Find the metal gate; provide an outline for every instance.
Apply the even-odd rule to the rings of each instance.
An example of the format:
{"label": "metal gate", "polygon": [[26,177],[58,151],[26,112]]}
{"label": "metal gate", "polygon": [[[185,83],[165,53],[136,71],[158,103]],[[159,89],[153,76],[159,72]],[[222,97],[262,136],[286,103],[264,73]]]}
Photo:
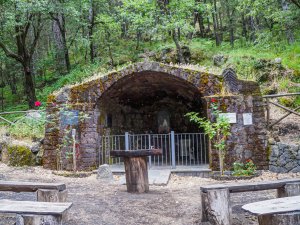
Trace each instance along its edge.
{"label": "metal gate", "polygon": [[104,164],[117,165],[123,164],[122,158],[114,158],[110,157],[110,151],[115,150],[141,150],[145,149],[158,148],[162,149],[163,154],[159,156],[149,156],[149,166],[169,166],[173,168],[177,166],[198,166],[208,164],[208,156],[207,139],[205,133],[176,133],[172,132],[168,134],[130,134],[126,132],[124,135],[113,135],[101,136],[99,145],[98,158],[99,165]]}

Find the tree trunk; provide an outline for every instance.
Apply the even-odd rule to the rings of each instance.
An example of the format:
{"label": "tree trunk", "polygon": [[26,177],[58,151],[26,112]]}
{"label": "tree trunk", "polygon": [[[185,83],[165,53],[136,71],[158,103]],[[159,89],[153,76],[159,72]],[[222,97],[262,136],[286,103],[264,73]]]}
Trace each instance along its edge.
{"label": "tree trunk", "polygon": [[90,56],[90,60],[93,64],[96,56],[95,51],[95,47],[93,37],[93,32],[95,24],[95,16],[94,1],[92,0],[90,0],[89,18],[89,33],[88,31],[89,41]]}
{"label": "tree trunk", "polygon": [[201,11],[200,13],[199,11],[198,20],[200,32],[200,36],[203,38],[205,38],[206,35],[205,34],[204,19]]}
{"label": "tree trunk", "polygon": [[244,13],[242,13],[242,36],[246,38],[246,40],[248,40],[247,33],[247,23],[245,19]]}
{"label": "tree trunk", "polygon": [[230,41],[231,46],[234,47],[234,33],[233,18],[233,14],[234,13],[230,14],[230,8],[228,0],[225,1],[226,7],[226,11],[229,23],[229,27]]}
{"label": "tree trunk", "polygon": [[36,96],[35,91],[35,87],[33,78],[32,73],[32,71],[30,69],[30,65],[26,64],[27,65],[23,65],[23,67],[25,78],[25,84],[24,82],[25,87],[24,87],[27,97],[29,108],[32,109],[35,107]]}
{"label": "tree trunk", "polygon": [[216,44],[216,46],[220,46],[221,42],[220,34],[219,33],[219,29],[217,9],[216,4],[216,0],[213,0],[214,9],[212,10],[214,10],[212,14],[213,20],[214,32]]}
{"label": "tree trunk", "polygon": [[182,51],[178,38],[176,31],[176,29],[174,29],[172,34],[173,40],[176,46],[178,59],[179,63],[185,63],[184,57],[183,56]]}
{"label": "tree trunk", "polygon": [[54,18],[53,25],[53,29],[54,39],[56,47],[57,53],[57,59],[58,63],[65,67],[66,71],[66,72],[70,72],[71,67],[70,62],[69,54],[67,45],[66,34],[65,21],[64,14],[60,13],[56,14],[58,15],[52,15],[53,20]]}
{"label": "tree trunk", "polygon": [[[292,30],[289,24],[288,25],[288,21],[286,21],[285,24],[285,30],[287,39],[289,44],[293,44],[295,42],[295,38]],[[286,0],[281,0],[281,3],[283,11],[287,11],[289,10],[289,6]]]}

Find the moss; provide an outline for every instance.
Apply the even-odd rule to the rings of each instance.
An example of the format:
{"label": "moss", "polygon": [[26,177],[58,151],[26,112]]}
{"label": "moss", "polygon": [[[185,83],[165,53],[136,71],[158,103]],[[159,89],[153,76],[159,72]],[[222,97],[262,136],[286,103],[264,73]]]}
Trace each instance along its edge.
{"label": "moss", "polygon": [[31,151],[28,147],[15,145],[13,146],[8,146],[7,151],[8,151],[9,163],[12,166],[29,166],[34,165],[34,157]]}
{"label": "moss", "polygon": [[271,145],[269,143],[266,148],[267,160],[268,161],[269,161],[272,151]]}
{"label": "moss", "polygon": [[56,96],[52,94],[48,96],[47,99],[47,103],[51,103],[55,102],[55,100]]}

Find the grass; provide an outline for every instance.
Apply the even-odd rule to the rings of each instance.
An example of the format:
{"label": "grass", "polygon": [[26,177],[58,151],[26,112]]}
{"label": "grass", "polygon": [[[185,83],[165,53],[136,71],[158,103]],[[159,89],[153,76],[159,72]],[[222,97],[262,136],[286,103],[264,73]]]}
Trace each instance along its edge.
{"label": "grass", "polygon": [[[206,39],[194,38],[189,44],[193,58],[191,63],[211,68],[210,71],[215,71],[220,73],[224,68],[214,66],[212,57],[217,54],[223,54],[228,56],[228,61],[224,67],[230,64],[234,66],[240,78],[248,80],[257,80],[257,64],[259,59],[268,59],[281,58],[283,66],[295,71],[293,77],[282,77],[272,81],[277,83],[279,92],[293,92],[300,91],[299,85],[291,85],[291,81],[298,83],[300,82],[300,45],[299,41],[292,45],[286,45],[285,43],[275,44],[272,46],[267,45],[263,46],[261,45],[253,46],[241,41],[237,41],[233,49],[229,43],[225,42],[217,48],[213,40]],[[45,75],[46,83],[45,80],[36,80],[38,89],[36,91],[38,100],[45,103],[48,95],[61,88],[67,85],[78,83],[91,76],[98,73],[105,73],[112,69],[109,63],[110,61],[105,51],[100,49],[102,57],[94,64],[86,64],[83,57],[71,60],[76,64],[69,74],[62,76],[54,73],[50,66]],[[175,45],[171,40],[163,42],[157,41],[142,43],[139,49],[135,50],[135,42],[128,40],[124,41],[120,40],[116,46],[113,46],[113,55],[116,68],[132,62],[142,61],[138,54],[146,52],[154,52],[157,56],[163,49],[170,48],[175,49]],[[5,105],[4,111],[12,111],[27,110],[28,108],[24,94],[22,84],[18,84],[18,95],[12,95],[7,85],[4,89]],[[6,115],[5,118],[15,121],[21,115]],[[296,105],[300,105],[300,96],[295,101]]]}

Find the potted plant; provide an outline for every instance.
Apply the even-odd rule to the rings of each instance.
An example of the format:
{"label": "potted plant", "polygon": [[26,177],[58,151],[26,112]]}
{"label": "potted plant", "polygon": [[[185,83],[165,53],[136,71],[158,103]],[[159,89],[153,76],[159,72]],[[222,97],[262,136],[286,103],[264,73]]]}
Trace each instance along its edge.
{"label": "potted plant", "polygon": [[221,112],[218,108],[217,100],[214,98],[212,98],[210,104],[211,109],[212,113],[212,121],[207,119],[208,118],[203,118],[199,117],[199,113],[193,112],[187,113],[186,116],[189,117],[190,121],[196,123],[199,127],[204,129],[205,134],[207,134],[210,140],[213,140],[213,145],[216,150],[218,150],[219,164],[220,170],[222,177],[224,174],[224,163],[226,152],[226,142],[227,138],[231,135],[230,130],[230,124],[228,118],[221,114]]}

